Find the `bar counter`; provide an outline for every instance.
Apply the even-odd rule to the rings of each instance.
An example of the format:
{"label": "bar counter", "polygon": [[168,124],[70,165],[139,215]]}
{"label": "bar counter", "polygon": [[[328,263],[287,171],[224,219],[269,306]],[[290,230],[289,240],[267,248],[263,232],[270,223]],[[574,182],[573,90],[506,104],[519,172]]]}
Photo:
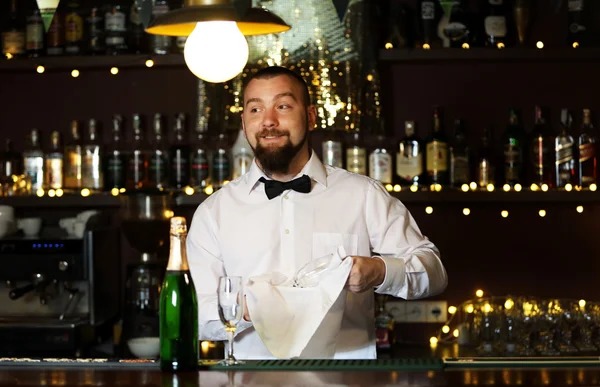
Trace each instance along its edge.
{"label": "bar counter", "polygon": [[0,359],[0,386],[176,386],[309,386],[329,385],[342,386],[387,386],[392,385],[415,386],[469,386],[486,385],[519,386],[600,386],[600,360],[597,356],[576,358],[498,359],[450,358],[411,358],[349,361],[311,360],[249,361],[243,366],[225,367],[214,365],[215,361],[202,361],[198,371],[176,374],[161,372],[156,362],[142,363],[103,359],[55,359],[51,361],[32,359]]}

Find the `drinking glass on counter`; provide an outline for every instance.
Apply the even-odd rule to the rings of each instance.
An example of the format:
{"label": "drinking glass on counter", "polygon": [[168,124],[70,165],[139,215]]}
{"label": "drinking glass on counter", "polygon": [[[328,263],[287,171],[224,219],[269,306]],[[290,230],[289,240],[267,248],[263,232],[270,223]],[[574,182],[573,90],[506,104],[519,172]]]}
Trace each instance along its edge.
{"label": "drinking glass on counter", "polygon": [[244,297],[242,287],[242,278],[238,276],[225,276],[219,278],[218,293],[218,309],[220,318],[225,327],[228,337],[228,353],[227,358],[219,362],[219,364],[230,366],[231,365],[244,364],[244,362],[236,359],[234,356],[234,351],[233,347],[234,335],[238,324],[243,316],[244,306]]}

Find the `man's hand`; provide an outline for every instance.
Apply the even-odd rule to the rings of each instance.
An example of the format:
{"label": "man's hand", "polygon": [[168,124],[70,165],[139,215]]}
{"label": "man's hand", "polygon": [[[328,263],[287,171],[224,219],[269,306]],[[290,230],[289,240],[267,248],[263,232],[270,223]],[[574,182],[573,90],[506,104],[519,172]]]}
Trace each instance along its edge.
{"label": "man's hand", "polygon": [[246,296],[244,296],[244,310],[243,319],[247,322],[251,322],[251,318],[250,317],[247,305]]}
{"label": "man's hand", "polygon": [[345,259],[351,258],[354,261],[346,284],[350,292],[359,293],[372,289],[380,284],[385,280],[386,268],[384,261],[382,259],[375,257],[369,257],[351,256]]}

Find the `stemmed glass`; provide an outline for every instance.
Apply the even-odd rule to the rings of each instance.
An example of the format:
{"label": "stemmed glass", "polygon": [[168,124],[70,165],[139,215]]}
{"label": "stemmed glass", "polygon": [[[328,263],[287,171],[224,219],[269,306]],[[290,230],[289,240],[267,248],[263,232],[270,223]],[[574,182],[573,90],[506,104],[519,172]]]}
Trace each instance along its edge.
{"label": "stemmed glass", "polygon": [[235,360],[233,348],[234,335],[238,324],[242,317],[244,309],[244,299],[242,287],[242,277],[236,276],[225,276],[219,278],[218,293],[218,309],[220,318],[225,327],[228,337],[228,357],[217,364],[229,366],[232,365],[244,364],[244,361]]}

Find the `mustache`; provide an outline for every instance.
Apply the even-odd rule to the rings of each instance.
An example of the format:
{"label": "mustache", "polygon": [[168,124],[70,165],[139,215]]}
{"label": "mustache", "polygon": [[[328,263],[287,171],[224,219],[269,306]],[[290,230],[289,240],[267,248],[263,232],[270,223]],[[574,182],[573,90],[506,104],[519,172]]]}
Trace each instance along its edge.
{"label": "mustache", "polygon": [[276,129],[266,129],[259,132],[256,135],[257,138],[259,138],[274,136],[289,136],[289,132]]}

